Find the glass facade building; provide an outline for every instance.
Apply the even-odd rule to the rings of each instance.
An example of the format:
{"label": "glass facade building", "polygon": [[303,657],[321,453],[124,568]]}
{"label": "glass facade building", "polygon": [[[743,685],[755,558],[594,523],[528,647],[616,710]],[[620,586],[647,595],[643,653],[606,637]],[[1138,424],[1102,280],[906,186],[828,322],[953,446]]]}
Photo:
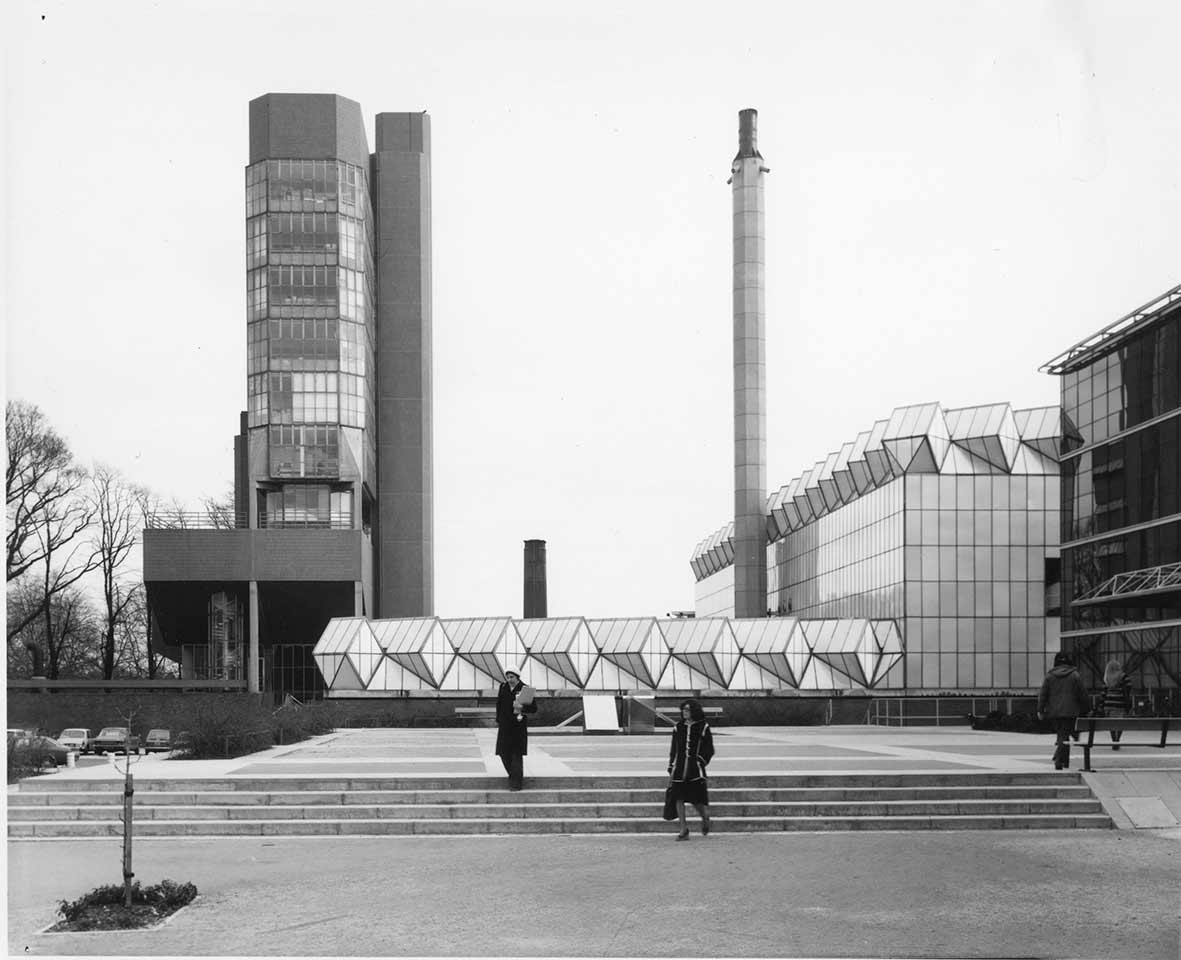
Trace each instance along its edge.
{"label": "glass facade building", "polygon": [[[1007,404],[944,410],[937,403],[900,408],[772,494],[767,501],[768,616],[800,619],[859,618],[896,622],[904,650],[895,667],[874,677],[833,670],[833,686],[914,691],[1025,691],[1038,685],[1058,646],[1060,480],[1057,459],[1061,435],[1073,432],[1055,407],[1014,410]],[[698,616],[732,616],[732,578],[728,526],[701,541],[692,558]]]}
{"label": "glass facade building", "polygon": [[[425,113],[382,113],[375,118],[376,150],[371,154],[360,105],[332,94],[267,94],[249,103],[249,158],[244,170],[246,399],[234,461],[234,517],[201,531],[192,517],[144,531],[144,577],[152,610],[152,642],[160,653],[178,660],[189,677],[240,681],[249,689],[314,697],[325,689],[310,652],[332,617],[428,616],[433,613],[431,353],[430,119]],[[227,623],[240,651],[227,659]],[[197,620],[193,614],[204,607],[219,612]]]}
{"label": "glass facade building", "polygon": [[1078,436],[1066,438],[1061,452],[1062,646],[1074,654],[1088,684],[1098,686],[1106,663],[1113,659],[1121,663],[1139,691],[1175,691],[1181,684],[1181,287],[1176,287],[1050,360],[1042,369],[1061,378],[1062,410],[1078,427]]}

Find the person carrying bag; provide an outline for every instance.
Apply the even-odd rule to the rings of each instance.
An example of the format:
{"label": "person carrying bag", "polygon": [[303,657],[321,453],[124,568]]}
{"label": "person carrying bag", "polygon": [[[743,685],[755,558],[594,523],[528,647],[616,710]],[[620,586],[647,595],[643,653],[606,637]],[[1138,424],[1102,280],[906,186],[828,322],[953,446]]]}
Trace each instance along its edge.
{"label": "person carrying bag", "polygon": [[692,802],[702,819],[702,835],[707,837],[711,828],[706,767],[714,755],[712,734],[700,704],[696,700],[690,699],[680,703],[681,720],[673,728],[668,768],[669,782],[666,792],[664,819],[673,819],[669,812],[671,802],[679,819],[681,830],[675,839],[682,841],[690,839],[684,804]]}

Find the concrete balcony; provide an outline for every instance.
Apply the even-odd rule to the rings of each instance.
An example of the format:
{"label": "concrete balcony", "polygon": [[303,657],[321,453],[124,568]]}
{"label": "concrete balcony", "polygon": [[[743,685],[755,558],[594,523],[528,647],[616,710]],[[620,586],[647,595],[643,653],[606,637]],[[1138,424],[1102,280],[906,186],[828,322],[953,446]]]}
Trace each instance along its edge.
{"label": "concrete balcony", "polygon": [[369,566],[364,556],[370,548],[369,538],[362,530],[269,528],[262,529],[145,529],[143,539],[143,576],[146,583],[186,582],[309,581],[361,581],[363,566]]}

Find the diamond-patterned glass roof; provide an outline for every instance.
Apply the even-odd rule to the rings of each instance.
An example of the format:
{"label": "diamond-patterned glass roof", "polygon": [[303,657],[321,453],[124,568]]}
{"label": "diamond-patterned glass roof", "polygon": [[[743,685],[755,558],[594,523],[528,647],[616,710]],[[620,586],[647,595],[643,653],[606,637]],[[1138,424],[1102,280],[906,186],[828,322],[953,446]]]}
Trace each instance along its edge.
{"label": "diamond-patterned glass roof", "polygon": [[[736,619],[731,621],[731,626],[742,655],[789,686],[798,686],[797,676],[802,675],[807,659],[806,645],[802,664],[797,651],[794,657],[788,651],[794,633],[799,633],[803,642],[803,633],[796,618],[767,618],[762,620]],[[799,673],[793,667],[793,662]]]}
{"label": "diamond-patterned glass roof", "polygon": [[656,626],[656,619],[651,617],[596,620],[586,621],[602,658],[633,677],[641,686],[656,687],[669,661],[669,650],[663,636]]}
{"label": "diamond-patterned glass roof", "polygon": [[329,622],[312,655],[333,694],[346,695],[349,691],[486,690],[500,682],[505,668],[519,669],[526,682],[544,689],[618,690],[647,689],[729,689],[744,677],[775,678],[784,689],[819,689],[878,686],[903,658],[903,641],[893,620],[800,620],[792,617],[744,620],[719,617],[658,620],[652,617],[587,620],[579,617],[520,620],[499,617],[444,620],[433,618],[367,621],[363,618],[338,618]]}
{"label": "diamond-patterned glass roof", "polygon": [[[1082,442],[1078,432],[1057,406],[1015,411],[1006,403],[943,410],[937,402],[900,407],[782,487],[765,502],[767,542],[774,542],[901,475],[911,473],[1057,475],[1059,448]],[[732,522],[703,540],[694,551],[690,563],[696,580],[704,579],[733,563]]]}
{"label": "diamond-patterned glass roof", "polygon": [[504,617],[441,620],[442,625],[458,657],[466,661],[497,683],[501,681],[505,669],[520,670],[525,656],[525,650],[516,631],[511,628],[512,618]]}
{"label": "diamond-patterned glass roof", "polygon": [[363,618],[333,618],[327,625],[324,632],[312,651],[313,659],[328,684],[339,689],[364,689],[380,657],[380,649],[376,646],[368,621]]}
{"label": "diamond-patterned glass roof", "polygon": [[588,682],[598,657],[598,652],[594,645],[587,624],[583,618],[553,618],[515,621],[516,628],[529,657],[574,687],[581,688]]}
{"label": "diamond-patterned glass roof", "polygon": [[[385,684],[393,683],[393,678],[389,676],[390,666],[395,664],[436,689],[440,686],[453,658],[454,651],[439,621],[434,618],[406,619],[372,621],[371,625],[378,644],[385,652],[389,664],[383,664],[378,671],[385,671]],[[370,688],[383,689],[379,682],[376,674],[370,683]]]}
{"label": "diamond-patterned glass roof", "polygon": [[675,620],[662,621],[660,625],[672,656],[706,678],[713,684],[721,688],[727,687],[737,665],[739,651],[727,618],[687,618]]}

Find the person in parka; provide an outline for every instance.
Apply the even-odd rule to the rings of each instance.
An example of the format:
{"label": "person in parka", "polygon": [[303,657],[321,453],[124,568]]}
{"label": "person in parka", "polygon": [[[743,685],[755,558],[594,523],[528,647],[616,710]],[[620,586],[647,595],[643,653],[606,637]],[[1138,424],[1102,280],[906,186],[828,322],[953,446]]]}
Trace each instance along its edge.
{"label": "person in parka", "polygon": [[498,688],[496,715],[498,730],[495,751],[501,759],[509,779],[509,790],[518,791],[523,788],[523,758],[527,754],[528,722],[524,714],[536,712],[533,689],[524,684],[516,670],[505,670],[505,680]]}
{"label": "person in parka", "polygon": [[1079,716],[1086,715],[1090,710],[1090,697],[1079,673],[1065,652],[1055,654],[1054,666],[1045,676],[1038,697],[1038,719],[1048,719],[1052,724],[1056,738],[1056,745],[1053,759],[1056,770],[1069,768],[1070,752],[1070,738]]}

